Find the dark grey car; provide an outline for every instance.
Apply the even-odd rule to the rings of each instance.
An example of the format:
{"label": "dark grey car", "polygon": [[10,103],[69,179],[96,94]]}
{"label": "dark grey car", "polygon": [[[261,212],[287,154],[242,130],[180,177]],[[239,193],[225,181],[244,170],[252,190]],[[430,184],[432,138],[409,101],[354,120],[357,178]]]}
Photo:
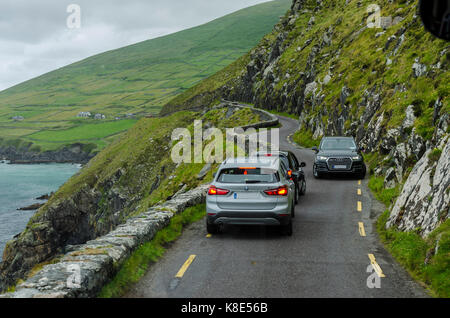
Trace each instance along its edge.
{"label": "dark grey car", "polygon": [[362,153],[363,149],[359,148],[356,144],[355,140],[351,137],[324,137],[321,141],[319,148],[315,147],[311,148],[316,152],[316,155],[313,170],[314,177],[319,178],[325,175],[332,174],[343,174],[343,173],[355,175],[357,178],[364,179],[366,172],[366,166],[364,162],[364,158]]}
{"label": "dark grey car", "polygon": [[296,187],[295,199],[295,203],[298,204],[301,196],[305,195],[306,191],[306,179],[305,174],[303,168],[307,166],[305,162],[300,162],[292,151],[284,150],[275,152],[258,152],[255,156],[262,157],[266,156],[270,157],[274,157],[278,156],[284,163],[288,170],[288,174],[294,182]]}

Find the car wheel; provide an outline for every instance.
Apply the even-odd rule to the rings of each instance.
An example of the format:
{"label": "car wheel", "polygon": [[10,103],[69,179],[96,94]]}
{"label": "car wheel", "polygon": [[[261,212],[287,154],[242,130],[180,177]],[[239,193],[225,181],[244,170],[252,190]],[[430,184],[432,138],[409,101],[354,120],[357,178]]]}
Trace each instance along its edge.
{"label": "car wheel", "polygon": [[293,232],[292,220],[286,225],[281,226],[281,231],[283,235],[292,236]]}
{"label": "car wheel", "polygon": [[317,170],[315,166],[313,169],[313,174],[316,179],[320,179],[321,177],[321,175]]}
{"label": "car wheel", "polygon": [[357,178],[361,180],[364,180],[366,175],[366,171],[365,168],[362,172],[357,174]]}
{"label": "car wheel", "polygon": [[300,193],[300,195],[305,195],[306,193],[306,182],[307,181],[303,180],[302,185],[302,189]]}
{"label": "car wheel", "polygon": [[292,205],[291,212],[291,217],[294,218],[295,218],[295,207],[296,206]]}
{"label": "car wheel", "polygon": [[299,203],[300,193],[297,186],[296,188],[295,186],[295,200],[294,198],[295,204],[298,204]]}
{"label": "car wheel", "polygon": [[207,232],[210,234],[218,234],[219,232],[219,226],[214,224],[211,224],[207,222],[206,227],[207,225]]}

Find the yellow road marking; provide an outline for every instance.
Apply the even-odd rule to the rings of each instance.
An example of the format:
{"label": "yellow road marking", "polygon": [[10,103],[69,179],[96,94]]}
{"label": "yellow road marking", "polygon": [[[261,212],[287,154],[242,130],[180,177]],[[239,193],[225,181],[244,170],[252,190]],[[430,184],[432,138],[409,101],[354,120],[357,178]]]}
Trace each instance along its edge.
{"label": "yellow road marking", "polygon": [[362,202],[360,201],[358,201],[357,206],[357,211],[360,212],[362,211]]}
{"label": "yellow road marking", "polygon": [[182,278],[187,270],[189,266],[190,266],[194,259],[195,259],[196,255],[190,255],[190,256],[184,264],[176,275],[175,277],[178,278]]}
{"label": "yellow road marking", "polygon": [[382,278],[386,277],[381,269],[381,268],[376,261],[375,256],[372,254],[368,254],[369,258],[374,269],[379,277]]}
{"label": "yellow road marking", "polygon": [[361,180],[359,180],[358,183],[358,185],[361,185]]}
{"label": "yellow road marking", "polygon": [[362,193],[361,189],[358,189],[357,192],[358,195],[362,195]]}
{"label": "yellow road marking", "polygon": [[366,237],[366,235],[364,225],[362,222],[359,222],[359,232],[362,237]]}
{"label": "yellow road marking", "polygon": [[212,236],[212,234],[208,234],[207,233],[206,238],[211,238]]}

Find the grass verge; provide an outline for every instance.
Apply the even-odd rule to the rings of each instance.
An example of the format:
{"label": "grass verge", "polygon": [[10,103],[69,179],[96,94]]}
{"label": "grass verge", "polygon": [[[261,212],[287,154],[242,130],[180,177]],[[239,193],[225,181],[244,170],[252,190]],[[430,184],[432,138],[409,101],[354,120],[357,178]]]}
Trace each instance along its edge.
{"label": "grass verge", "polygon": [[166,248],[180,236],[185,226],[200,220],[205,216],[206,204],[202,204],[188,208],[183,212],[173,217],[167,227],[157,233],[154,238],[150,241],[141,245],[124,263],[115,277],[103,288],[97,297],[104,298],[117,298],[122,296],[129,290],[131,286],[139,281],[147,271],[149,265],[155,262],[162,257],[165,252]]}
{"label": "grass verge", "polygon": [[370,189],[373,193],[377,200],[383,202],[386,206],[390,206],[400,194],[400,187],[398,184],[395,188],[389,189],[385,188],[384,185],[384,179],[383,177],[379,177],[371,176],[368,185]]}
{"label": "grass verge", "polygon": [[307,130],[298,130],[293,136],[293,141],[300,145],[301,146],[307,148],[311,148],[315,146],[318,147],[320,143],[320,140],[317,140],[313,138],[313,133]]}
{"label": "grass verge", "polygon": [[425,286],[431,293],[433,297],[450,298],[450,219],[443,223],[424,240],[416,231],[408,232],[398,231],[396,228],[386,229],[386,224],[390,213],[387,209],[377,220],[377,231],[381,240],[386,248],[391,254],[410,274],[415,279]]}
{"label": "grass verge", "polygon": [[[376,224],[377,232],[381,241],[389,252],[396,260],[400,264],[406,269],[413,278],[430,291],[431,295],[435,297],[447,298],[450,297],[450,219],[443,223],[425,239],[420,234],[421,228],[408,232],[399,231],[395,226],[386,230],[386,224],[390,215],[390,211],[388,208],[378,219]],[[400,194],[401,186],[399,185],[392,189],[386,189],[384,186],[384,177],[379,177],[371,176],[368,185],[377,200],[383,202],[385,206],[391,206]],[[371,167],[377,156],[373,154],[368,155],[368,163]]]}

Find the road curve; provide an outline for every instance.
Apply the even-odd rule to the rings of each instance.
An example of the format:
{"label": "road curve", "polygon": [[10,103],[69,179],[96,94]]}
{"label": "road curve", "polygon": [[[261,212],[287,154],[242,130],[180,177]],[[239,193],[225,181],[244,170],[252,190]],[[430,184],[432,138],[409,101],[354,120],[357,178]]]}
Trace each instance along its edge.
{"label": "road curve", "polygon": [[[339,178],[315,180],[312,174],[314,154],[310,149],[302,149],[287,140],[297,129],[299,124],[295,120],[280,116],[280,148],[293,151],[300,160],[306,162],[307,191],[296,208],[296,217],[293,222],[294,233],[291,237],[281,236],[276,229],[260,227],[228,227],[225,233],[207,237],[204,219],[187,227],[180,238],[170,247],[162,259],[152,266],[140,282],[135,285],[125,297],[174,298],[249,298],[356,297],[427,297],[427,293],[395,262],[378,241],[374,224],[376,216],[371,207],[379,204],[373,200],[367,189],[367,180],[363,180],[359,186],[357,179]],[[358,201],[360,205],[362,211],[358,211]],[[379,280],[380,286],[374,286]],[[378,270],[373,273],[373,266]]]}

